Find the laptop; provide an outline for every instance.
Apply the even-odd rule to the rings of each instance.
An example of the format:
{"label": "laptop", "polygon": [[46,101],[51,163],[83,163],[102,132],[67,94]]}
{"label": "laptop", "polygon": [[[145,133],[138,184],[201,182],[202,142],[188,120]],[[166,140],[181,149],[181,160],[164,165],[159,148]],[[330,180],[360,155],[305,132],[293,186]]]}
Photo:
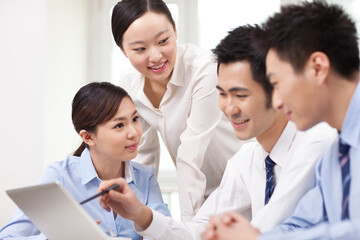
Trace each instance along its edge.
{"label": "laptop", "polygon": [[132,240],[129,238],[112,238],[105,233],[101,228],[81,206],[58,182],[44,184],[8,190],[6,192],[8,195],[29,218],[38,229],[50,240],[77,240],[81,239],[92,240]]}

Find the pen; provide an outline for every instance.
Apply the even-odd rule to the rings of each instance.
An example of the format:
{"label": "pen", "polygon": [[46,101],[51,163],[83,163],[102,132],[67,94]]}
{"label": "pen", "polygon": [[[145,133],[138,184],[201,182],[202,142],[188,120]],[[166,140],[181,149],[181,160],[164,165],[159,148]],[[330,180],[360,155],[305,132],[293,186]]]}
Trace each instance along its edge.
{"label": "pen", "polygon": [[111,186],[101,192],[94,195],[95,196],[90,197],[87,199],[81,202],[80,201],[80,205],[81,205],[89,201],[105,194],[111,190],[118,188],[120,186],[117,184],[115,184]]}

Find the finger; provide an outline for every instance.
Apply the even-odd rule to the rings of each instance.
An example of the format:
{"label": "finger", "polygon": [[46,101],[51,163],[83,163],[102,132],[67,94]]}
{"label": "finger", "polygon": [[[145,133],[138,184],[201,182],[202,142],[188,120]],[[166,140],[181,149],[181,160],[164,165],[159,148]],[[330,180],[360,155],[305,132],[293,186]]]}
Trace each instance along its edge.
{"label": "finger", "polygon": [[228,225],[234,222],[238,222],[242,223],[243,222],[247,222],[247,220],[240,214],[233,212],[228,212],[222,215],[221,220],[223,224]]}
{"label": "finger", "polygon": [[99,226],[101,223],[101,221],[100,220],[96,220],[96,222]]}
{"label": "finger", "polygon": [[97,192],[100,192],[115,184],[119,184],[121,189],[121,187],[124,183],[124,179],[122,178],[117,178],[115,179],[107,180],[103,181],[99,184],[99,188],[98,188]]}

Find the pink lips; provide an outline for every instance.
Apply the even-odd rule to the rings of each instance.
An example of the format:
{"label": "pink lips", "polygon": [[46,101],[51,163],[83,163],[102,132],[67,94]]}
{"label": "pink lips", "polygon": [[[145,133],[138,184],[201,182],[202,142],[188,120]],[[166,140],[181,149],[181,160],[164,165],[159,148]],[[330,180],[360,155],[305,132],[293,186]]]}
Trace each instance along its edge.
{"label": "pink lips", "polygon": [[138,143],[134,143],[136,144],[133,144],[125,147],[128,149],[132,150],[136,150],[138,146]]}
{"label": "pink lips", "polygon": [[236,129],[239,129],[245,127],[245,126],[249,121],[250,120],[246,120],[246,121],[241,123],[237,123],[233,121],[231,122],[233,127]]}
{"label": "pink lips", "polygon": [[[168,61],[164,61],[166,62],[156,65],[154,65],[150,67],[148,67],[151,71],[157,73],[161,72],[166,68],[167,64]],[[156,69],[153,68],[158,66],[161,65],[162,65],[162,64],[164,65],[160,68]]]}

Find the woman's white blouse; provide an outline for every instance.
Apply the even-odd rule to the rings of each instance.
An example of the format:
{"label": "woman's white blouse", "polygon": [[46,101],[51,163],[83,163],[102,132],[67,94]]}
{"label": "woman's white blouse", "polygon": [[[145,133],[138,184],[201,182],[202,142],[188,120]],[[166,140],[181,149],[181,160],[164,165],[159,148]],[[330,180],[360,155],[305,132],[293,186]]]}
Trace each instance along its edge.
{"label": "woman's white blouse", "polygon": [[167,86],[167,90],[158,108],[154,107],[143,91],[145,81],[144,76],[135,70],[128,73],[121,78],[119,85],[128,91],[134,102],[137,110],[140,114],[144,132],[138,155],[135,161],[148,165],[154,165],[158,170],[159,156],[159,143],[156,131],[159,132],[177,168],[182,221],[191,220],[207,196],[219,185],[227,162],[240,148],[243,142],[237,139],[230,124],[219,108],[219,94],[216,88],[217,81],[216,64],[214,57],[211,53],[200,49],[190,44],[185,45],[178,45],[176,62],[172,76]]}

